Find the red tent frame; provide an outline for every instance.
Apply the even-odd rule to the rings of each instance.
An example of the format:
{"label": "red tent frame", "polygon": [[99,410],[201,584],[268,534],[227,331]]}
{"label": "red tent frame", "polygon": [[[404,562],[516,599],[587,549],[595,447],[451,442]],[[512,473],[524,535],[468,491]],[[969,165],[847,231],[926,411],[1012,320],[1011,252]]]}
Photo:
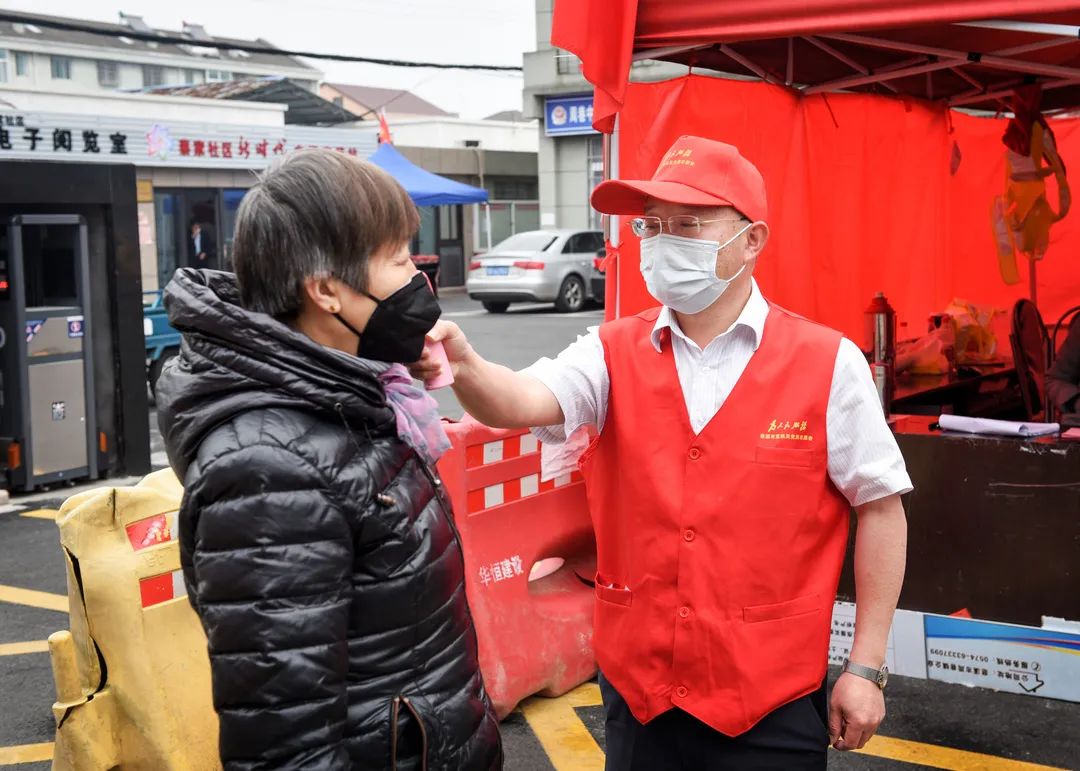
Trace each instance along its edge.
{"label": "red tent frame", "polygon": [[[1076,0],[901,0],[885,3],[875,0],[757,0],[753,3],[720,3],[710,0],[556,0],[552,36],[553,44],[579,56],[585,78],[594,85],[594,127],[605,134],[605,177],[618,178],[618,134],[615,121],[625,99],[633,63],[651,58],[758,79],[808,95],[841,91],[880,93],[933,101],[949,106],[1002,112],[1011,109],[1007,99],[1017,85],[1034,82],[1042,85],[1044,115],[1080,108],[1080,3]],[[620,316],[619,280],[608,288],[608,315]],[[619,218],[613,216],[608,225],[609,239],[618,247]],[[1035,285],[1035,263],[1031,264],[1032,291]]]}
{"label": "red tent frame", "polygon": [[718,3],[713,0],[683,0],[678,4],[659,0],[557,0],[551,41],[581,58],[583,75],[596,87],[595,128],[609,134],[625,95],[633,61],[657,59],[758,78],[810,94],[837,90],[890,91],[958,106],[979,107],[997,111],[1012,87],[1034,78],[1043,85],[1045,111],[1080,106],[1080,50],[1076,46],[1080,32],[1080,3],[1075,0],[901,0],[884,3],[879,0],[757,0],[752,3]]}

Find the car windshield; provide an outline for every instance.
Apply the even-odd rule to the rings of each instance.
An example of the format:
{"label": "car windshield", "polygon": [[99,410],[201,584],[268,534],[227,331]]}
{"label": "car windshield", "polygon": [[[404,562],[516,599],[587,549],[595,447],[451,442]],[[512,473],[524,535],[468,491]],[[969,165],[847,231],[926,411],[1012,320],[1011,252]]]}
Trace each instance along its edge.
{"label": "car windshield", "polygon": [[546,250],[556,239],[557,235],[542,231],[531,231],[516,234],[499,243],[492,249],[492,253],[516,251],[521,252],[538,252]]}

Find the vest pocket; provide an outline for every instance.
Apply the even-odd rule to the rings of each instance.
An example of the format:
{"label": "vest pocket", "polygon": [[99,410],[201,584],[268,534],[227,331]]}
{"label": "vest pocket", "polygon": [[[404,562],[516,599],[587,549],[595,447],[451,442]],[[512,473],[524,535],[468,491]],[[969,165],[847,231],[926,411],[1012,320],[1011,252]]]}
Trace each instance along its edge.
{"label": "vest pocket", "polygon": [[762,464],[795,467],[813,467],[819,455],[812,449],[803,449],[757,446],[755,458],[756,462]]}
{"label": "vest pocket", "polygon": [[599,600],[613,604],[629,607],[632,603],[632,593],[629,588],[618,586],[614,586],[598,573],[595,578],[595,590],[596,596]]}
{"label": "vest pocket", "polygon": [[811,594],[780,603],[743,607],[744,623],[750,624],[787,618],[820,610],[820,598],[818,594]]}

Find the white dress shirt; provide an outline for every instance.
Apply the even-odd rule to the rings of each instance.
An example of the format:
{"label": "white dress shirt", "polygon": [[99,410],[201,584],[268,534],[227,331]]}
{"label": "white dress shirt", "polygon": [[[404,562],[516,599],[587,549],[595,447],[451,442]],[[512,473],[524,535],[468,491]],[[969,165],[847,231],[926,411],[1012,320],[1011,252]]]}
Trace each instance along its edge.
{"label": "white dress shirt", "polygon": [[[866,358],[854,343],[845,338],[838,349],[827,410],[828,472],[833,483],[854,507],[895,494],[908,492],[913,488],[894,436],[885,420]],[[734,325],[702,349],[682,332],[674,313],[663,307],[652,332],[652,344],[661,351],[663,329],[670,329],[674,355],[681,387],[694,432],[699,434],[719,411],[760,344],[770,307],[753,280],[750,298]],[[543,359],[523,371],[543,382],[558,399],[566,420],[563,425],[533,429],[540,442],[559,446],[587,425],[602,431],[606,416],[610,380],[598,328],[593,328],[554,359]]]}

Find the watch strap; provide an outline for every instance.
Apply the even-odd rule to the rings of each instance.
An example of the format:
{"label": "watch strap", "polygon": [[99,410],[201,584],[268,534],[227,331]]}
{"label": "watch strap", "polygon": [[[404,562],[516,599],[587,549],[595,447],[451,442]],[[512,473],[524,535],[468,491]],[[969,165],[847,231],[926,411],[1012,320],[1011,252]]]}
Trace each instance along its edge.
{"label": "watch strap", "polygon": [[882,681],[882,670],[880,670],[853,663],[849,660],[845,660],[843,671],[874,682],[879,688],[883,688]]}

